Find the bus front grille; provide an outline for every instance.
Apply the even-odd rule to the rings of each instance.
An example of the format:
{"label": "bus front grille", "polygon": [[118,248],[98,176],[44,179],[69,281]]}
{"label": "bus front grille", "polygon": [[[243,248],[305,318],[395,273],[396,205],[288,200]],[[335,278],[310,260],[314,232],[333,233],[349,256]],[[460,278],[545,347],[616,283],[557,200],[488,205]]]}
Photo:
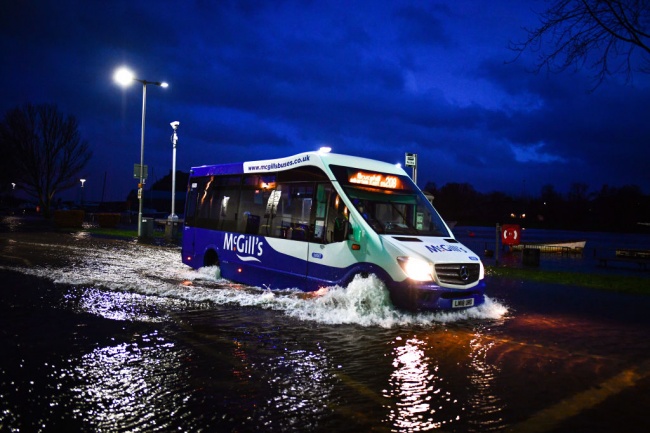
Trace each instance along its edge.
{"label": "bus front grille", "polygon": [[478,281],[480,274],[480,264],[470,263],[463,263],[459,264],[435,264],[435,270],[440,283],[444,283],[458,285],[468,285]]}

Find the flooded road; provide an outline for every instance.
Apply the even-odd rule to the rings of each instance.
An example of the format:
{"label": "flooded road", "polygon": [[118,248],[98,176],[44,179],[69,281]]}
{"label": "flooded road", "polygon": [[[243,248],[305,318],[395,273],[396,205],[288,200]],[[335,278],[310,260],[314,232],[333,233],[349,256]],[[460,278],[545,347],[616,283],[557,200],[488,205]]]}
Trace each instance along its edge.
{"label": "flooded road", "polygon": [[334,287],[313,296],[296,291],[274,292],[233,284],[219,278],[217,267],[194,271],[180,263],[180,249],[90,237],[84,234],[0,232],[0,345],[0,431],[128,431],[403,432],[436,430],[447,432],[571,432],[650,431],[650,422],[644,410],[650,406],[650,297],[622,295],[578,288],[489,278],[486,305],[463,312],[412,314],[393,309],[384,288],[371,278],[358,280],[346,289]]}

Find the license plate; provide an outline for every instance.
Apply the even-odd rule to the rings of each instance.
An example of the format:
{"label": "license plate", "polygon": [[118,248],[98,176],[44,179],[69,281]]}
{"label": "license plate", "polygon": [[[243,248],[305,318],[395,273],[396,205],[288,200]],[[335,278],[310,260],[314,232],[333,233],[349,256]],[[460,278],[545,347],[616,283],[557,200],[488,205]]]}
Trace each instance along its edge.
{"label": "license plate", "polygon": [[469,298],[467,299],[454,299],[452,302],[452,307],[455,308],[470,307],[474,305],[474,300],[473,298]]}

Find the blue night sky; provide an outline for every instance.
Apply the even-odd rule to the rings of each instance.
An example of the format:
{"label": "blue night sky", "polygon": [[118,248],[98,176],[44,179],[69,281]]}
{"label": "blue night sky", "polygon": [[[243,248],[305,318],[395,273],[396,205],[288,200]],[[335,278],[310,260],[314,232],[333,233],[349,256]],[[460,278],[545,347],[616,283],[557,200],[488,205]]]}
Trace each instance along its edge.
{"label": "blue night sky", "polygon": [[[63,114],[76,116],[82,137],[89,142],[95,154],[85,171],[87,200],[100,200],[106,176],[105,200],[123,200],[138,183],[133,178],[133,163],[139,163],[142,87],[138,82],[124,90],[112,80],[118,66],[128,66],[140,79],[169,82],[168,89],[148,85],[144,163],[149,165],[150,184],[171,172],[172,154],[170,121],[180,121],[177,168],[187,172],[191,166],[287,156],[327,145],[337,152],[403,163],[405,151],[419,154],[418,185],[467,182],[480,192],[538,195],[547,183],[565,193],[574,182],[587,183],[593,192],[603,186],[637,185],[650,194],[648,102],[650,98],[650,75],[637,72],[627,84],[624,76],[611,78],[594,90],[593,71],[581,70],[559,74],[531,73],[536,53],[527,53],[517,61],[507,44],[525,39],[524,26],[534,26],[547,3],[540,1],[191,1],[18,0],[4,3],[0,21],[2,53],[0,112],[28,103],[55,103]],[[70,190],[63,197],[75,197]]]}

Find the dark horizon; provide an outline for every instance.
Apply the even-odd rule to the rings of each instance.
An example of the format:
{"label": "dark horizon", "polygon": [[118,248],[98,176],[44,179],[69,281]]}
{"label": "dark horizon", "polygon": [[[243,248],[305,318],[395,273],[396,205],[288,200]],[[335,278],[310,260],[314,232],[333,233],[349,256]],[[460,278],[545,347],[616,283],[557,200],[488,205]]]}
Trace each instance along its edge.
{"label": "dark horizon", "polygon": [[[433,205],[445,220],[455,222],[463,226],[486,226],[513,223],[532,228],[590,231],[623,232],[649,232],[650,227],[639,223],[650,223],[650,195],[644,194],[638,185],[627,185],[620,187],[601,186],[599,190],[590,190],[583,184],[575,184],[568,193],[560,193],[550,183],[538,194],[513,195],[497,191],[482,193],[467,183],[448,183],[441,186],[430,183],[420,189],[433,194]],[[58,202],[65,207],[83,207],[92,212],[119,212],[130,210],[137,213],[137,189],[126,192],[123,200],[91,200],[85,197],[82,206],[80,193],[75,199]],[[144,191],[144,206],[147,212],[154,210],[161,214],[167,214],[171,208],[171,169],[169,174],[158,180]],[[182,216],[184,212],[185,194],[189,174],[177,169],[176,184],[175,213]]]}

